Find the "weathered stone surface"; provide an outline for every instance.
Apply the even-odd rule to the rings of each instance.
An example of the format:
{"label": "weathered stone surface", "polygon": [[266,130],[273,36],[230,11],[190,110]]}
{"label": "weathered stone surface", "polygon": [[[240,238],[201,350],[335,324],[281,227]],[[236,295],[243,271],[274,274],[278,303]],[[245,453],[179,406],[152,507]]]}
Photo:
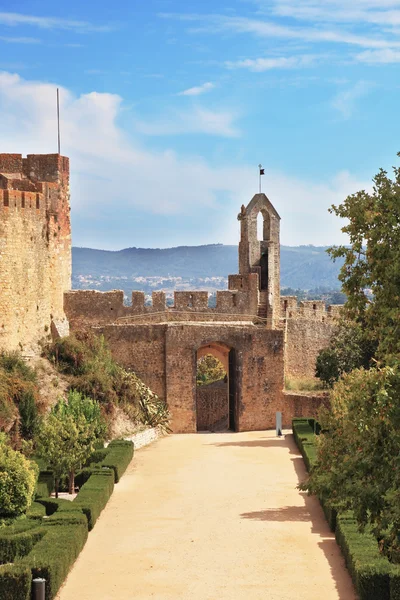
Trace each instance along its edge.
{"label": "weathered stone surface", "polygon": [[65,323],[62,331],[66,331],[63,304],[63,293],[71,288],[71,241],[69,195],[69,159],[58,155],[30,155],[24,160],[20,154],[0,154],[0,343],[0,347],[10,349],[18,348],[24,351],[50,333],[52,322]]}

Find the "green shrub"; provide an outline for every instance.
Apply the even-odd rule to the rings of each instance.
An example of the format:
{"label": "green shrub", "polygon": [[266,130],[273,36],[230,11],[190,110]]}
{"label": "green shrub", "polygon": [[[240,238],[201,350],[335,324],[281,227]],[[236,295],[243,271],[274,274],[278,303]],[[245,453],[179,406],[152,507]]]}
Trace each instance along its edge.
{"label": "green shrub", "polygon": [[17,559],[26,556],[32,549],[35,544],[44,536],[44,532],[43,528],[38,528],[18,533],[7,532],[8,527],[3,530],[5,531],[0,533],[0,564],[8,563],[12,563]]}
{"label": "green shrub", "polygon": [[113,469],[115,481],[117,484],[132,460],[134,452],[134,446],[131,441],[123,440],[113,440],[109,445],[107,449],[108,451],[105,459],[101,462],[101,466]]}
{"label": "green shrub", "polygon": [[4,566],[0,566],[0,580],[1,600],[30,600],[31,594],[31,583],[32,577],[30,567],[11,566],[8,565]]}
{"label": "green shrub", "polygon": [[391,574],[390,581],[390,599],[393,600],[400,600],[400,572],[396,572]]}
{"label": "green shrub", "polygon": [[108,453],[108,449],[106,448],[99,448],[101,449],[97,449],[91,454],[86,463],[85,466],[89,466],[92,464],[97,464],[102,462],[106,457]]}
{"label": "green shrub", "polygon": [[6,445],[4,437],[0,439],[0,517],[17,516],[26,512],[32,502],[36,483],[37,471],[37,467],[36,463],[28,461],[20,452],[15,451]]}
{"label": "green shrub", "polygon": [[[81,509],[87,518],[89,531],[93,528],[101,512],[106,505],[113,491],[114,485],[114,479],[113,472],[108,469],[101,469],[93,472],[87,482],[83,485],[75,499],[72,503],[72,507]],[[63,505],[61,511],[65,510]]]}
{"label": "green shrub", "polygon": [[336,537],[337,541],[342,550],[346,564],[351,574],[354,583],[361,600],[390,600],[396,596],[391,596],[390,587],[390,581],[393,576],[397,577],[400,572],[400,568],[393,565],[379,551],[378,543],[373,535],[368,532],[361,533],[356,522],[351,513],[345,513],[337,516]]}
{"label": "green shrub", "polygon": [[46,600],[52,600],[56,595],[60,587],[67,575],[72,565],[78,556],[84,545],[88,534],[86,518],[77,512],[70,515],[55,515],[44,522],[43,529],[45,533],[41,540],[37,542],[31,552],[20,561],[21,566],[31,568],[32,578],[41,577],[46,579]]}
{"label": "green shrub", "polygon": [[27,512],[27,517],[30,519],[40,519],[44,516],[46,515],[45,507],[41,504],[37,502],[33,502]]}
{"label": "green shrub", "polygon": [[54,490],[54,475],[53,471],[47,470],[45,471],[40,471],[38,479],[36,484],[36,488],[35,493],[37,497],[49,497]]}

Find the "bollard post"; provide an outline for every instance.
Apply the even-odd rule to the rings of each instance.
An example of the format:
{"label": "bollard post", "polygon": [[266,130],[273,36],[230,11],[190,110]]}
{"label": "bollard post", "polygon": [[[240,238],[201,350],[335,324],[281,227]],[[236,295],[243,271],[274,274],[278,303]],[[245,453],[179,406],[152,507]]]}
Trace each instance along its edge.
{"label": "bollard post", "polygon": [[276,435],[280,437],[281,435],[282,437],[282,412],[276,412]]}
{"label": "bollard post", "polygon": [[46,580],[42,578],[35,578],[32,582],[32,600],[45,600],[45,582]]}

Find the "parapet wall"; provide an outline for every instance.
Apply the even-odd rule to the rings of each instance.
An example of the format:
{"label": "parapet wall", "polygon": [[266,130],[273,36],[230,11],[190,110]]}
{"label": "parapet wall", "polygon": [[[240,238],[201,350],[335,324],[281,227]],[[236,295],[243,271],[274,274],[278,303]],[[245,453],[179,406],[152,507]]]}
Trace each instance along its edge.
{"label": "parapet wall", "polygon": [[67,331],[67,324],[63,308],[63,292],[71,288],[71,251],[69,189],[69,162],[67,158],[56,155],[30,155],[24,160],[20,154],[0,154],[0,347],[10,349],[18,348],[27,351],[54,328],[60,329],[63,334]]}
{"label": "parapet wall", "polygon": [[124,296],[123,291],[98,292],[93,290],[83,291],[71,291],[64,294],[64,306],[66,315],[74,328],[84,325],[97,326],[118,322],[151,323],[174,321],[251,321],[257,316],[258,286],[257,276],[251,274],[242,284],[242,288],[237,290],[217,291],[215,308],[210,308],[208,304],[209,294],[205,291],[175,291],[173,306],[166,306],[166,297],[164,292],[152,292],[152,305],[145,306],[145,293],[136,291],[132,293],[132,306],[125,306],[123,302]]}
{"label": "parapet wall", "polygon": [[281,322],[285,332],[285,376],[294,379],[311,379],[315,377],[315,366],[317,357],[320,350],[328,346],[335,329],[341,308],[340,304],[327,307],[323,301],[305,301],[298,303],[297,298],[293,296],[282,296],[281,301]]}

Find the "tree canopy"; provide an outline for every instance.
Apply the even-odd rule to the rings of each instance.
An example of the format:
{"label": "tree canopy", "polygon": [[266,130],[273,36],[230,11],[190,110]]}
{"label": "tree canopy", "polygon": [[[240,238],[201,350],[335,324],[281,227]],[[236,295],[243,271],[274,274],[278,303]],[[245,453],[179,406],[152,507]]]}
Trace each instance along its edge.
{"label": "tree canopy", "polygon": [[400,227],[400,168],[394,167],[394,178],[390,179],[387,172],[381,169],[375,177],[372,193],[363,190],[351,195],[339,206],[333,206],[330,211],[349,222],[341,230],[349,235],[350,245],[330,248],[330,254],[333,259],[342,258],[344,262],[339,275],[343,290],[347,296],[345,311],[346,317],[360,324],[369,338],[377,341],[377,355],[381,361],[386,362],[396,359],[400,351],[400,245],[399,241]]}

